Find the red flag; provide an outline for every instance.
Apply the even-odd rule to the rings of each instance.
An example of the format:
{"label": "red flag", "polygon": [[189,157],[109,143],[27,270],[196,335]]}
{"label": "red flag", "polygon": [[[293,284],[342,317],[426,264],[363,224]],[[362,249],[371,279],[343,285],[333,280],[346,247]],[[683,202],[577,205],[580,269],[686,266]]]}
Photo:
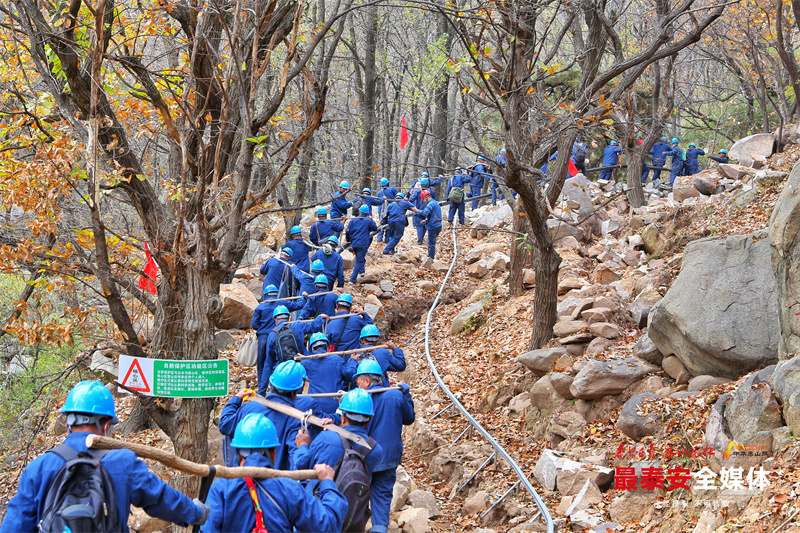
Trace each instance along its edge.
{"label": "red flag", "polygon": [[144,275],[139,277],[138,288],[146,290],[155,295],[156,293],[156,286],[154,282],[157,278],[159,268],[149,251],[149,245],[145,243],[147,261],[144,270]]}
{"label": "red flag", "polygon": [[579,173],[579,171],[571,158],[568,161],[568,174],[571,178],[572,177]]}
{"label": "red flag", "polygon": [[400,149],[404,149],[409,139],[408,133],[406,125],[405,117],[403,116],[401,121],[400,142]]}

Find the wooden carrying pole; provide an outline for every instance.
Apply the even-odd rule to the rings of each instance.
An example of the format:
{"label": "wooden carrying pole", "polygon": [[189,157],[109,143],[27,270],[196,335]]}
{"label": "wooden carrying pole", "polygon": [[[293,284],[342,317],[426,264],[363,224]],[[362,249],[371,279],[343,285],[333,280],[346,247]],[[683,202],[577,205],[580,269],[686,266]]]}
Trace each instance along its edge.
{"label": "wooden carrying pole", "polygon": [[[323,393],[319,393],[301,394],[298,396],[304,396],[314,398],[329,398],[327,397],[339,398],[343,397],[346,392],[344,391],[339,391],[337,392]],[[375,389],[367,389],[366,391],[370,394],[380,393],[392,390],[400,390],[400,386],[392,386],[388,387]]]}
{"label": "wooden carrying pole", "polygon": [[[127,449],[133,451],[137,456],[155,460],[173,469],[193,475],[204,477],[208,476],[210,471],[209,465],[195,463],[178,457],[161,449],[144,445],[110,438],[93,434],[86,437],[86,444],[88,449]],[[230,467],[214,465],[217,477],[231,479],[248,477],[257,478],[287,478],[300,481],[317,478],[316,471],[309,470],[284,471],[261,467]]]}
{"label": "wooden carrying pole", "polygon": [[[281,298],[265,300],[260,303],[268,303],[281,301],[286,300],[294,300],[299,299],[305,296],[289,296]],[[325,292],[315,293],[309,294],[305,297],[309,298],[318,297],[324,295],[333,294],[337,291],[327,291]]]}
{"label": "wooden carrying pole", "polygon": [[247,396],[247,401],[253,401],[273,410],[282,413],[299,420],[306,418],[308,423],[329,431],[332,431],[353,442],[368,449],[373,449],[365,439],[348,431],[347,430],[332,423],[324,425],[319,417],[312,415],[306,416],[306,413],[295,408],[284,404],[269,400],[257,394],[252,396]]}
{"label": "wooden carrying pole", "polygon": [[368,352],[384,348],[388,348],[388,345],[375,345],[377,346],[367,347],[357,349],[341,351],[328,352],[316,354],[302,355],[298,355],[293,358],[297,361],[307,360],[309,359],[322,358],[331,355],[349,355],[364,352]]}
{"label": "wooden carrying pole", "polygon": [[[328,321],[339,319],[347,318],[349,317],[358,315],[358,313],[348,313],[348,314],[329,316]],[[313,322],[314,319],[303,319],[301,320],[294,320],[289,322],[289,324],[296,322]]]}

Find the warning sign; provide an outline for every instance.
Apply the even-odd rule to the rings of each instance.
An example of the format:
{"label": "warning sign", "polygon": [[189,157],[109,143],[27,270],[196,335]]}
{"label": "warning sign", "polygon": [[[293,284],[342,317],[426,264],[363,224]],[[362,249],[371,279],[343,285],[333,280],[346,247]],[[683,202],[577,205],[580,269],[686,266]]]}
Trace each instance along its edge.
{"label": "warning sign", "polygon": [[119,382],[125,386],[144,395],[162,397],[219,397],[228,395],[229,369],[227,360],[161,360],[120,355]]}
{"label": "warning sign", "polygon": [[144,393],[150,392],[150,388],[142,370],[139,362],[137,358],[133,358],[133,362],[130,366],[122,383],[122,385],[134,390]]}

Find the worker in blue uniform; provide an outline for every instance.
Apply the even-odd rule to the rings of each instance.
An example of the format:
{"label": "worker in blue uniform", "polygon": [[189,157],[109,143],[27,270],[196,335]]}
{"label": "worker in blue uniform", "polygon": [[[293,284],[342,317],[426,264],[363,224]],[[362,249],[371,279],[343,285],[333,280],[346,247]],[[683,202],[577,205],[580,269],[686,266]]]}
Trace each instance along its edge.
{"label": "worker in blue uniform", "polygon": [[86,438],[92,434],[109,436],[112,425],[118,423],[113,396],[107,388],[97,381],[82,381],[75,385],[69,393],[61,410],[65,414],[68,434],[63,444],[34,459],[20,476],[17,492],[8,504],[0,530],[4,533],[37,532],[46,512],[45,503],[51,483],[66,462],[64,457],[77,458],[77,453],[91,453],[107,470],[113,485],[115,501],[107,503],[116,514],[118,531],[129,532],[128,521],[131,505],[142,508],[148,515],[183,526],[203,523],[208,518],[210,509],[208,505],[192,500],[169,486],[150,471],[145,463],[129,450],[89,451],[86,445]]}
{"label": "worker in blue uniform", "polygon": [[[251,478],[216,479],[212,485],[207,499],[213,510],[208,521],[200,530],[205,533],[220,533],[256,531],[314,533],[340,533],[348,506],[347,501],[333,480],[335,473],[331,465],[320,463],[313,466],[317,474],[317,497],[305,490],[300,482],[286,478],[255,479]],[[269,419],[256,413],[242,419],[236,428],[236,435],[231,444],[236,451],[236,466],[276,468],[276,450],[281,445],[276,427]]]}
{"label": "worker in blue uniform", "polygon": [[315,277],[315,294],[326,293],[318,296],[309,295],[302,309],[298,314],[298,319],[302,320],[310,318],[314,318],[322,314],[332,316],[335,312],[335,305],[337,294],[328,291],[328,279],[324,274],[320,274]]}
{"label": "worker in blue uniform", "polygon": [[273,317],[274,312],[277,307],[282,305],[286,307],[289,312],[300,311],[308,303],[306,299],[307,294],[303,294],[301,298],[293,299],[278,299],[278,289],[273,285],[265,286],[264,301],[258,305],[254,311],[251,321],[251,328],[256,331],[258,342],[258,346],[259,360],[266,360],[267,348],[267,341],[269,334],[275,327],[275,323]]}
{"label": "worker in blue uniform", "polygon": [[[623,152],[616,140],[612,140],[603,152],[602,165],[603,167],[614,166],[618,166],[620,161],[620,156]],[[601,171],[600,179],[611,181],[613,169],[609,168]]]}
{"label": "worker in blue uniform", "polygon": [[344,228],[343,223],[339,220],[331,220],[327,218],[328,212],[326,208],[322,207],[317,210],[318,220],[311,227],[309,231],[309,237],[312,243],[317,246],[321,246],[331,235],[339,235]]}
{"label": "worker in blue uniform", "polygon": [[[426,177],[422,177],[419,181],[419,186],[414,188],[410,193],[409,202],[420,211],[424,206],[424,202],[422,198],[423,193],[427,192],[435,197],[432,187],[439,184],[442,180],[441,176],[436,180],[432,182],[427,176],[427,172],[423,173]],[[425,235],[427,228],[422,222],[423,218],[417,213],[412,218],[413,225],[417,232],[417,244],[423,244]]]}
{"label": "worker in blue uniform", "polygon": [[708,158],[721,164],[725,164],[729,163],[729,160],[726,149],[720,149],[717,156],[711,156]]}
{"label": "worker in blue uniform", "polygon": [[352,206],[352,202],[347,202],[346,195],[350,189],[350,184],[346,181],[342,181],[337,192],[334,196],[331,205],[330,211],[331,215],[331,219],[338,220],[342,219],[346,214],[348,209]]}
{"label": "worker in blue uniform", "polygon": [[705,154],[704,150],[697,148],[696,143],[690,143],[685,154],[685,171],[686,175],[692,175],[699,172],[699,164],[698,157]]}
{"label": "worker in blue uniform", "polygon": [[[313,394],[337,392],[341,390],[346,390],[347,386],[353,381],[358,362],[357,358],[351,357],[344,359],[341,355],[334,354],[318,358],[304,360],[300,363],[304,366],[309,382],[308,392]],[[311,354],[321,354],[329,351],[329,340],[327,335],[321,332],[317,332],[312,335],[309,345]],[[335,412],[339,405],[337,398],[317,398],[317,404],[320,410],[330,413]]]}
{"label": "worker in blue uniform", "polygon": [[336,316],[348,314],[352,316],[331,320],[328,324],[326,330],[327,335],[333,350],[338,351],[343,351],[352,350],[358,348],[360,344],[360,332],[365,325],[374,323],[372,318],[361,309],[353,309],[353,303],[352,296],[348,293],[342,293],[337,299]]}
{"label": "worker in blue uniform", "polygon": [[[414,405],[408,384],[400,384],[401,390],[394,390],[372,393],[374,415],[368,427],[368,435],[381,444],[384,453],[379,465],[372,471],[372,496],[371,500],[372,518],[372,533],[388,533],[390,507],[396,476],[396,470],[401,461],[403,448],[402,433],[402,426],[412,424],[415,419]],[[382,388],[383,382],[380,365],[376,361],[368,359],[359,364],[356,374],[358,387],[365,390]]]}
{"label": "worker in blue uniform", "polygon": [[388,206],[397,196],[397,189],[393,187],[389,186],[389,180],[386,178],[382,178],[380,182],[382,189],[375,195],[382,200],[382,204],[379,206],[378,217],[378,222],[381,226],[377,238],[377,242],[384,242],[385,229],[384,226],[384,215]]}
{"label": "worker in blue uniform", "polygon": [[328,290],[332,290],[335,283],[339,287],[343,287],[345,283],[343,259],[337,249],[339,244],[338,237],[332,235],[321,245],[321,249],[316,251],[312,257],[312,263],[318,261],[323,264],[323,272],[328,279],[329,286]]}
{"label": "worker in blue uniform", "polygon": [[[475,197],[480,196],[486,180],[491,172],[489,168],[487,159],[482,155],[478,155],[476,158],[476,164],[471,167],[470,172],[471,179],[470,182],[470,197]],[[479,207],[480,200],[473,200],[471,209],[475,210]]]}
{"label": "worker in blue uniform", "polygon": [[289,248],[283,247],[278,257],[273,257],[266,261],[260,268],[260,273],[264,276],[264,280],[262,284],[262,291],[269,285],[273,285],[279,288],[279,293],[282,297],[288,295],[291,275],[291,263],[293,255],[293,251]]}
{"label": "worker in blue uniform", "polygon": [[446,194],[448,200],[453,188],[460,188],[463,192],[461,202],[456,202],[449,200],[449,207],[448,222],[452,224],[457,213],[458,215],[459,224],[463,225],[465,221],[466,192],[467,186],[470,182],[469,177],[464,170],[458,167],[448,182]]}
{"label": "worker in blue uniform", "polygon": [[664,152],[664,156],[671,157],[671,164],[670,187],[672,187],[676,178],[682,173],[684,163],[683,158],[684,154],[682,149],[679,145],[679,138],[672,138],[670,150]]}
{"label": "worker in blue uniform", "polygon": [[[345,454],[341,436],[331,431],[324,431],[312,442],[308,433],[298,432],[296,439],[297,449],[294,454],[293,469],[297,470],[311,468],[312,465],[321,463],[337,465]],[[374,409],[371,395],[363,389],[355,389],[348,392],[343,396],[339,409],[342,413],[342,426],[350,432],[361,437],[369,443],[370,439],[367,428],[374,413]],[[379,465],[383,455],[383,450],[380,444],[372,439],[372,449],[367,451],[366,464],[369,475]],[[308,490],[313,493],[317,484],[313,480],[309,483]],[[353,446],[358,449],[358,445]]]}
{"label": "worker in blue uniform", "polygon": [[430,191],[423,191],[422,196],[422,200],[424,204],[424,208],[417,213],[422,216],[422,225],[427,228],[428,232],[427,245],[428,258],[435,259],[436,247],[436,242],[441,231],[442,227],[442,216],[441,207],[435,199]]}
{"label": "worker in blue uniform", "polygon": [[[262,395],[266,393],[270,378],[274,370],[281,362],[280,350],[276,343],[276,331],[283,323],[288,321],[290,317],[288,309],[284,306],[279,306],[273,311],[273,316],[276,326],[269,334],[266,343],[266,356],[263,360],[260,353],[257,367],[258,383],[258,393]],[[310,322],[305,322],[295,321],[288,324],[290,328],[294,331],[300,343],[298,347],[302,352],[302,344],[306,334],[310,334],[323,329],[324,321],[328,319],[328,315],[320,314]]]}
{"label": "worker in blue uniform", "polygon": [[396,202],[391,203],[388,208],[388,222],[389,226],[387,229],[389,241],[383,251],[383,255],[394,255],[396,246],[402,238],[404,233],[406,221],[406,213],[409,209],[417,213],[417,208],[405,199],[403,193],[398,193]]}
{"label": "worker in blue uniform", "polygon": [[309,254],[313,251],[312,247],[307,244],[302,234],[302,229],[298,226],[293,226],[290,230],[290,238],[284,246],[284,247],[292,250],[292,261],[303,271],[308,272],[310,267]]}
{"label": "worker in blue uniform", "polygon": [[372,207],[377,206],[382,206],[384,202],[382,198],[378,198],[377,196],[372,196],[371,188],[366,188],[362,189],[362,200],[364,204],[368,207],[368,212],[369,216],[373,215]]}
{"label": "worker in blue uniform", "polygon": [[359,207],[359,216],[351,220],[348,225],[346,232],[347,241],[351,244],[351,248],[355,258],[353,271],[349,281],[352,283],[358,283],[358,275],[365,273],[366,261],[366,256],[372,242],[373,234],[377,233],[377,226],[373,220],[369,217],[369,209],[365,204]]}
{"label": "worker in blue uniform", "polygon": [[304,293],[314,293],[314,276],[302,269],[297,264],[293,264],[290,270],[294,283],[290,290],[291,296],[297,296]]}
{"label": "worker in blue uniform", "polygon": [[[666,163],[666,157],[665,153],[671,149],[668,143],[667,145],[668,140],[666,137],[662,137],[659,141],[655,143],[649,152],[652,158],[653,167],[664,167]],[[653,170],[653,181],[659,180],[661,171],[657,168]],[[645,175],[642,179],[642,183],[646,182],[647,176]]]}
{"label": "worker in blue uniform", "polygon": [[[393,341],[387,341],[386,344],[390,349],[380,348],[369,352],[365,352],[360,357],[358,361],[371,358],[375,359],[380,365],[383,377],[383,386],[389,386],[388,371],[399,372],[405,371],[406,367],[406,361],[403,350],[398,347]],[[363,327],[360,334],[361,344],[363,348],[372,348],[380,342],[380,333],[378,329],[374,324],[370,324]]]}

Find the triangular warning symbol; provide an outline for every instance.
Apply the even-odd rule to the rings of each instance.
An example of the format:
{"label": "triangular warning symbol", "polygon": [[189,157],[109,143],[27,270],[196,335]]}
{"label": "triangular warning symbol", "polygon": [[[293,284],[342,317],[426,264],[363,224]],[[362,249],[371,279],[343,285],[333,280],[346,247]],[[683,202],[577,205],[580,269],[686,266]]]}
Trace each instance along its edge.
{"label": "triangular warning symbol", "polygon": [[134,359],[123,381],[122,385],[136,391],[143,392],[150,392],[150,388],[146,380],[143,372],[140,366],[138,359]]}

